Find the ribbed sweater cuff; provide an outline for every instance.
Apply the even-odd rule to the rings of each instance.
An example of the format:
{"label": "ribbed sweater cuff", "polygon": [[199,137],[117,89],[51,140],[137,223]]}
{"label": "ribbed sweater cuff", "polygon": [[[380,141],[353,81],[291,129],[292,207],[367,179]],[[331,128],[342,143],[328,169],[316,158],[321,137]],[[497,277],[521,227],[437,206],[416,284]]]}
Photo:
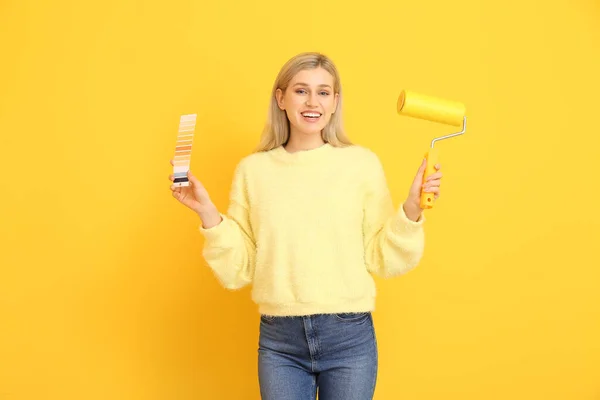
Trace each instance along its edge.
{"label": "ribbed sweater cuff", "polygon": [[403,205],[400,205],[393,223],[393,230],[399,233],[413,233],[418,231],[422,229],[425,221],[425,217],[422,212],[420,218],[417,222],[409,219],[404,210]]}
{"label": "ribbed sweater cuff", "polygon": [[208,228],[204,228],[201,223],[198,228],[198,229],[203,235],[207,241],[215,241],[219,238],[222,237],[226,229],[226,225],[228,221],[227,216],[221,213],[219,213],[222,219],[220,223],[212,227]]}

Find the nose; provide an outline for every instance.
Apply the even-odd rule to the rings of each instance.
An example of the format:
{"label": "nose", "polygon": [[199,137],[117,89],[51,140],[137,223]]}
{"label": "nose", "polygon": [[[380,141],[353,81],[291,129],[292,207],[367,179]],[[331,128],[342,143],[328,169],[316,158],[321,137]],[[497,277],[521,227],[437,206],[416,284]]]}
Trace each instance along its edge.
{"label": "nose", "polygon": [[317,97],[316,93],[311,93],[308,97],[306,102],[307,106],[315,106],[318,104]]}

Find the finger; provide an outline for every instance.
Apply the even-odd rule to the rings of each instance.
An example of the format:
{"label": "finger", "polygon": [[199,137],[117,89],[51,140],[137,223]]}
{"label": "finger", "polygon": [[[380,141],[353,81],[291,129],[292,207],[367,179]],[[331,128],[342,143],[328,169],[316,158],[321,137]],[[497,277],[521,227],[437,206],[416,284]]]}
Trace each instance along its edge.
{"label": "finger", "polygon": [[423,184],[424,185],[435,185],[439,186],[441,183],[441,178],[435,178],[431,179],[427,179]]}
{"label": "finger", "polygon": [[192,185],[198,187],[202,187],[202,185],[200,181],[195,177],[191,171],[192,170],[188,170],[187,175],[189,180]]}
{"label": "finger", "polygon": [[427,160],[424,158],[419,168],[418,169],[414,179],[414,183],[422,181],[424,176],[427,164]]}
{"label": "finger", "polygon": [[170,163],[173,167],[174,166],[174,162],[172,158],[170,161]]}
{"label": "finger", "polygon": [[174,175],[172,174],[169,175],[169,180],[172,181],[174,180]]}
{"label": "finger", "polygon": [[423,191],[427,193],[439,193],[440,191],[440,187],[438,186],[427,186],[427,185],[423,187]]}
{"label": "finger", "polygon": [[439,164],[435,164],[434,167],[436,170],[440,170],[441,169],[441,165],[438,163]]}
{"label": "finger", "polygon": [[440,187],[441,185],[441,181],[439,180],[432,180],[434,181],[429,181],[424,183],[422,186],[427,188],[434,187]]}
{"label": "finger", "polygon": [[426,181],[437,180],[441,179],[443,175],[442,172],[436,172],[430,175],[426,178]]}

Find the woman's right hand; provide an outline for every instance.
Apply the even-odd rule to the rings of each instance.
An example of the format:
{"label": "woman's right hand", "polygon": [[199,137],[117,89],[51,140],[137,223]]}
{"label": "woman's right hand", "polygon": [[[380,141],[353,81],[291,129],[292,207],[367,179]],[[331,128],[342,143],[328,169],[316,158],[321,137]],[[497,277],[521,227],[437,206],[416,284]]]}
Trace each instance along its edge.
{"label": "woman's right hand", "polygon": [[[193,175],[191,171],[188,171],[187,175],[190,185],[191,186],[177,187],[173,184],[173,182],[170,187],[172,194],[178,201],[198,214],[201,218],[205,227],[211,227],[218,224],[221,220],[221,217],[217,209],[213,203],[206,189],[198,179]],[[174,174],[169,175],[169,181],[174,182]],[[174,165],[173,160],[170,160],[170,165]]]}

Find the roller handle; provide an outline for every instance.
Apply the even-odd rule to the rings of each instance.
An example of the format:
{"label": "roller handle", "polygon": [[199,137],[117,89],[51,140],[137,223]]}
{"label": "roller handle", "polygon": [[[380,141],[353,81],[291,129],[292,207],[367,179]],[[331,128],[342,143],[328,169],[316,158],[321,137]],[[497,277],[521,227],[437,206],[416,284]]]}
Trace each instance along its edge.
{"label": "roller handle", "polygon": [[[425,182],[426,178],[436,172],[435,166],[438,162],[439,157],[438,152],[436,148],[430,148],[428,152],[425,154],[426,162],[426,167],[425,172],[423,175],[423,185]],[[425,192],[425,189],[421,188],[421,198],[420,207],[423,209],[429,209],[433,208],[434,202],[434,193]]]}

